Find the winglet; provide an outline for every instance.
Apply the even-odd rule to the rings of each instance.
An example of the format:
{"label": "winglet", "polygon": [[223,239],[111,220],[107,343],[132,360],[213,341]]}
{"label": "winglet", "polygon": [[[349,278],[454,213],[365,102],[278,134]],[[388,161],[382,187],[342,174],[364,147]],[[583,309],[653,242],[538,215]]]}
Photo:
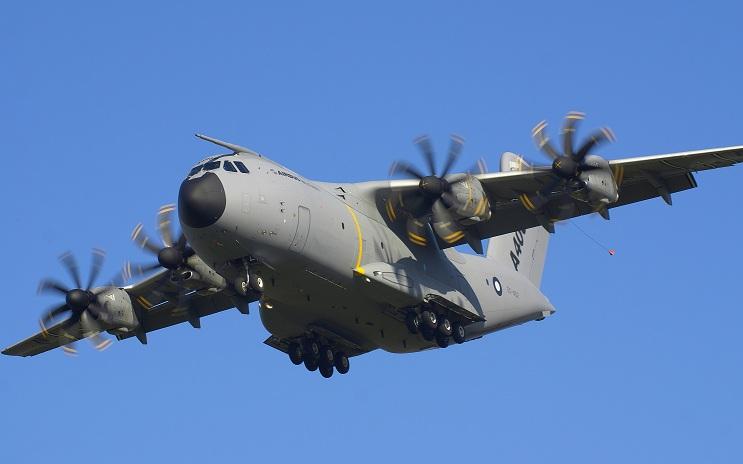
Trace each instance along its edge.
{"label": "winglet", "polygon": [[195,133],[194,135],[198,138],[231,150],[235,153],[246,153],[255,155],[260,156],[259,154],[247,148],[237,145],[233,144],[214,138],[207,136],[203,134]]}

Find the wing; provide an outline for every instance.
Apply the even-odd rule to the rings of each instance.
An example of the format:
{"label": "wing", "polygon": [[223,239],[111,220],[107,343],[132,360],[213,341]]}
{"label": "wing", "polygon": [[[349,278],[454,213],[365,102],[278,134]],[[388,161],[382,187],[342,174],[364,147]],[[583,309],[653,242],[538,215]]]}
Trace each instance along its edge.
{"label": "wing", "polygon": [[212,292],[207,289],[194,290],[179,301],[177,297],[179,288],[169,279],[169,271],[164,270],[137,284],[124,289],[129,293],[140,323],[139,331],[120,333],[116,333],[117,339],[122,340],[136,335],[142,343],[146,343],[146,334],[150,332],[182,323],[188,322],[195,328],[200,328],[200,318],[236,307],[243,313],[248,314],[248,304],[258,300],[256,295],[245,297],[230,293],[227,289],[217,292]]}
{"label": "wing", "polygon": [[[212,292],[205,288],[196,288],[179,300],[178,295],[179,288],[170,279],[170,271],[162,270],[136,284],[121,289],[128,293],[135,313],[140,325],[134,330],[121,330],[114,328],[107,331],[121,340],[135,336],[143,343],[147,342],[146,334],[150,332],[189,321],[193,327],[200,327],[200,318],[235,307],[247,314],[249,302],[257,300],[256,296],[245,297],[233,294],[227,289],[217,292]],[[79,323],[71,324],[62,321],[4,350],[1,354],[17,356],[33,356],[84,338],[83,331]]]}
{"label": "wing", "polygon": [[80,323],[69,324],[65,321],[61,321],[50,327],[43,329],[32,336],[2,351],[2,354],[16,356],[34,356],[84,338],[83,332]]}
{"label": "wing", "polygon": [[[610,165],[619,189],[619,201],[609,206],[612,208],[653,198],[660,197],[670,204],[673,193],[697,187],[693,172],[731,166],[743,161],[743,146],[721,148],[616,160],[610,161]],[[549,182],[549,172],[525,172],[513,171],[484,174],[477,176],[488,194],[493,206],[493,215],[490,220],[474,225],[469,228],[478,238],[483,239],[541,225],[535,215],[529,212],[519,199],[521,193],[534,193]],[[593,213],[593,210],[587,205],[577,201],[574,213],[565,219]],[[453,246],[441,243],[442,247]]]}

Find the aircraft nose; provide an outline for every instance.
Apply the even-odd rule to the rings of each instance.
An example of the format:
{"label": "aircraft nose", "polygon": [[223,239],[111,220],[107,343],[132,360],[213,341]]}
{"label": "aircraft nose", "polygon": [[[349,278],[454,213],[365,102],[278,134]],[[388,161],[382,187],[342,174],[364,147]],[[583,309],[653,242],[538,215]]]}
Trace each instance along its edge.
{"label": "aircraft nose", "polygon": [[186,225],[193,228],[203,228],[213,224],[223,215],[226,205],[226,198],[223,185],[219,178],[216,174],[209,172],[195,179],[187,179],[180,186],[178,201],[178,208],[180,220]]}

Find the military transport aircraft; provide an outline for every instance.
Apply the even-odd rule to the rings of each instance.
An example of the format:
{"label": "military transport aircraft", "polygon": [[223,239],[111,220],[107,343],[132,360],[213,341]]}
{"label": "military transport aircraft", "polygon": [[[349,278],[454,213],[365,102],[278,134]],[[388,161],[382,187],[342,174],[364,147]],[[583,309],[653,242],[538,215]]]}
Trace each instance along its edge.
{"label": "military transport aircraft", "polygon": [[[380,348],[390,352],[407,353],[466,342],[506,328],[552,315],[556,309],[539,290],[548,242],[556,222],[596,212],[607,220],[612,208],[660,196],[670,206],[673,193],[697,187],[693,172],[735,165],[743,160],[742,146],[607,161],[592,151],[614,137],[609,129],[598,130],[579,145],[574,142],[575,129],[583,114],[572,112],[566,117],[559,149],[548,140],[544,121],[535,127],[532,134],[539,148],[553,161],[550,166],[531,166],[515,153],[502,154],[500,172],[486,173],[482,166],[463,174],[450,173],[462,150],[462,139],[453,136],[447,159],[438,174],[431,142],[425,136],[416,140],[427,164],[425,172],[406,162],[394,163],[390,173],[410,178],[356,183],[314,182],[249,149],[197,134],[228,151],[196,163],[180,186],[177,209],[182,233],[176,238],[170,227],[174,205],[162,207],[157,217],[161,244],[148,236],[140,223],[132,233],[133,241],[158,259],[150,264],[124,266],[123,278],[141,277],[138,283],[126,286],[123,280],[95,287],[104,254],[95,250],[89,279],[83,284],[75,259],[68,253],[60,258],[75,283],[72,288],[50,279],[41,282],[40,291],[57,293],[65,299],[41,317],[41,332],[2,351],[6,355],[33,356],[61,346],[72,353],[74,341],[88,337],[99,349],[111,344],[104,331],[120,340],[135,337],[144,345],[150,332],[184,322],[198,328],[203,317],[234,307],[248,315],[249,303],[257,301],[261,320],[271,336],[264,343],[287,353],[291,362],[328,377],[349,372],[349,358]],[[478,255],[458,252],[456,245],[469,245]],[[489,240],[485,256],[482,244],[482,240]]]}

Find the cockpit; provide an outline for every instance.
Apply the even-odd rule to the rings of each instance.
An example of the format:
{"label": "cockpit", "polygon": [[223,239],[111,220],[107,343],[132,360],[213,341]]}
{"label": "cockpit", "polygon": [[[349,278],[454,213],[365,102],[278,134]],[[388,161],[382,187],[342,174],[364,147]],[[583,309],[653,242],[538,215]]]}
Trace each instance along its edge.
{"label": "cockpit", "polygon": [[248,174],[250,172],[243,162],[239,161],[222,160],[211,160],[198,165],[191,169],[187,177],[191,177],[202,171],[213,171],[221,169],[228,172]]}

